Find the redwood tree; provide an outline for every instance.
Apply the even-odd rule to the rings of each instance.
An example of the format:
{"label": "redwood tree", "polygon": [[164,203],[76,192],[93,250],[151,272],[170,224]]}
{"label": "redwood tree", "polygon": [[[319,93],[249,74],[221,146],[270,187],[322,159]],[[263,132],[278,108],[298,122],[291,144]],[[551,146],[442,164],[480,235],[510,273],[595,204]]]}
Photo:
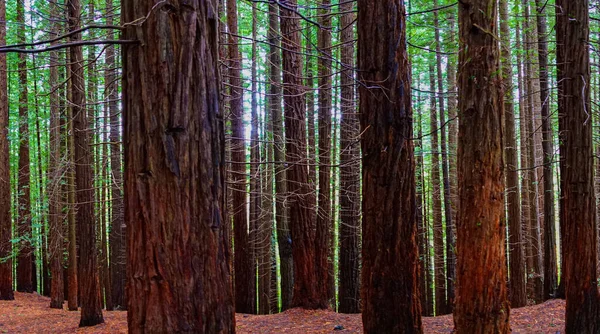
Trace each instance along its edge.
{"label": "redwood tree", "polygon": [[417,279],[418,257],[416,238],[417,225],[416,216],[415,177],[411,100],[410,73],[406,44],[405,7],[403,0],[358,0],[358,63],[360,104],[361,142],[363,157],[363,215],[362,284],[363,325],[366,333],[422,333],[421,313]]}
{"label": "redwood tree", "polygon": [[313,208],[315,201],[313,190],[309,182],[308,170],[306,166],[307,157],[306,144],[306,126],[305,103],[302,93],[302,65],[300,53],[300,23],[296,0],[290,0],[280,10],[282,43],[284,111],[285,117],[286,160],[289,165],[287,174],[290,208],[290,220],[294,269],[294,288],[292,306],[313,309],[328,307],[327,281],[318,281],[317,267],[315,252],[315,226]]}
{"label": "redwood tree", "polygon": [[155,0],[122,1],[123,22],[129,22],[153,12],[141,26],[128,26],[124,37],[129,40],[143,39],[144,44],[124,46],[124,71],[126,78],[124,86],[125,156],[125,216],[128,234],[128,324],[130,333],[161,332],[231,333],[235,331],[233,297],[228,259],[230,255],[225,230],[224,211],[226,207],[224,194],[225,164],[224,121],[219,108],[220,90],[218,63],[218,2],[213,0],[173,1],[161,10],[152,11]]}
{"label": "redwood tree", "polygon": [[[5,138],[0,140],[0,300],[14,300],[13,285],[12,246],[12,228],[11,213],[10,160],[8,136],[9,114],[7,83],[7,66],[5,54],[0,54],[0,138]],[[5,22],[6,18],[6,5],[5,0],[0,0],[0,22]],[[6,45],[6,24],[0,24],[0,45]]]}
{"label": "redwood tree", "polygon": [[562,217],[564,226],[563,245],[564,273],[566,302],[566,318],[565,327],[566,333],[596,333],[600,331],[599,304],[596,267],[597,263],[596,243],[597,237],[594,185],[593,150],[590,91],[590,64],[588,40],[589,36],[589,0],[556,0],[556,34],[557,42],[559,129],[561,136],[560,154],[563,161],[561,165],[561,197],[564,205]]}
{"label": "redwood tree", "polygon": [[499,72],[499,50],[497,38],[497,9],[496,0],[466,0],[459,2],[459,32],[461,41],[459,59],[459,114],[460,120],[458,150],[459,209],[457,223],[457,291],[454,315],[456,333],[509,333],[509,307],[506,284],[504,196],[503,131],[503,96],[502,81]]}

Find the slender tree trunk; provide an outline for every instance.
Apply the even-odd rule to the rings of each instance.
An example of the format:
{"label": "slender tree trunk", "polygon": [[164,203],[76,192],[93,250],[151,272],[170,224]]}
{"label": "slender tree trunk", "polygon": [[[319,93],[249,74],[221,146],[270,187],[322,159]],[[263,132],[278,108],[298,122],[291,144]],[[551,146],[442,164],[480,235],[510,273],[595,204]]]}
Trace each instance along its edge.
{"label": "slender tree trunk", "polygon": [[434,65],[430,63],[429,67],[430,91],[432,92],[430,96],[430,122],[431,144],[431,175],[433,207],[433,216],[434,254],[435,290],[435,315],[442,315],[446,313],[447,304],[446,303],[446,291],[445,287],[446,279],[444,261],[444,240],[443,235],[444,229],[442,215],[442,200],[440,176],[438,123],[437,118],[437,100],[435,95],[436,87]]}
{"label": "slender tree trunk", "polygon": [[[439,109],[440,148],[442,164],[442,179],[444,198],[444,214],[446,223],[445,227],[446,247],[446,273],[445,277],[446,281],[445,285],[447,297],[443,314],[447,314],[452,312],[454,300],[455,259],[455,244],[453,216],[451,201],[451,190],[449,178],[449,163],[446,131],[445,102],[443,82],[441,41],[440,32],[441,28],[438,16],[438,11],[434,11],[434,20],[436,45],[437,85]],[[434,0],[434,7],[438,6],[437,0]]]}
{"label": "slender tree trunk", "polygon": [[459,190],[460,205],[457,222],[458,241],[457,246],[457,296],[454,314],[455,329],[457,333],[506,333],[510,332],[509,319],[510,309],[506,285],[507,274],[505,252],[504,184],[503,137],[503,92],[499,66],[500,57],[497,37],[497,0],[471,0],[459,2],[459,29],[461,41],[459,59],[459,109],[461,121],[459,128],[458,156]]}
{"label": "slender tree trunk", "polygon": [[307,158],[306,149],[306,122],[302,83],[302,66],[300,53],[300,28],[299,17],[296,11],[298,3],[294,0],[290,0],[285,8],[281,7],[281,18],[283,73],[283,85],[285,120],[286,152],[286,160],[289,165],[287,176],[290,204],[290,220],[294,266],[294,289],[292,306],[310,309],[328,308],[327,286],[325,281],[317,283],[317,266],[315,254],[315,226],[313,209],[310,204],[315,202],[313,189],[309,183],[308,172],[306,165]]}
{"label": "slender tree trunk", "polygon": [[519,170],[514,100],[514,90],[510,35],[510,29],[508,19],[508,2],[504,1],[499,4],[502,43],[501,48],[503,82],[505,91],[504,101],[505,115],[505,127],[506,131],[505,140],[506,178],[506,191],[505,198],[508,210],[509,246],[510,301],[513,308],[522,307],[527,305],[526,283],[522,228],[521,223],[521,210],[518,168]]}
{"label": "slender tree trunk", "polygon": [[360,85],[360,105],[361,141],[363,156],[363,228],[362,272],[361,281],[362,288],[363,324],[365,333],[422,333],[421,312],[417,281],[418,255],[416,237],[417,232],[414,157],[412,138],[413,134],[410,89],[410,69],[406,47],[405,8],[403,0],[384,0],[380,1],[358,0],[358,62]]}
{"label": "slender tree trunk", "polygon": [[285,310],[289,308],[291,304],[293,291],[294,268],[292,254],[292,244],[288,218],[287,197],[287,169],[285,165],[280,162],[285,161],[285,144],[282,109],[281,104],[282,95],[281,88],[281,56],[279,34],[279,6],[275,4],[269,4],[269,25],[268,38],[269,42],[270,84],[269,105],[273,127],[273,135],[274,161],[278,162],[274,165],[275,179],[275,190],[277,233],[280,262],[281,290],[281,309]]}
{"label": "slender tree trunk", "polygon": [[[70,103],[72,100],[73,84],[71,80],[68,80],[67,85],[66,97],[67,105],[66,143],[67,159],[69,162],[69,169],[67,174],[68,184],[67,188],[68,210],[68,262],[68,309],[71,311],[78,311],[79,303],[78,297],[79,287],[77,247],[77,228],[75,216],[75,194],[76,190],[75,181],[75,173],[74,138],[73,134],[74,132],[72,118],[73,120],[73,107]],[[66,77],[71,79],[71,66],[66,66]],[[67,63],[70,63],[70,52],[67,52]]]}
{"label": "slender tree trunk", "polygon": [[332,22],[330,12],[331,0],[320,0],[320,8],[318,15],[321,27],[318,31],[318,84],[319,88],[318,92],[319,154],[319,164],[318,181],[319,185],[316,224],[315,249],[316,263],[315,267],[317,276],[314,284],[325,284],[327,288],[327,298],[335,303],[334,288],[330,283],[331,276],[335,273],[329,271],[330,245],[331,233],[333,229],[333,220],[331,204],[331,163],[331,120],[332,99],[331,42],[332,38],[330,30]]}
{"label": "slender tree trunk", "polygon": [[[418,109],[417,114],[418,134],[415,143],[416,165],[416,194],[417,212],[416,216],[417,222],[417,239],[419,247],[419,286],[420,300],[422,307],[422,312],[424,316],[433,316],[429,311],[428,306],[430,302],[429,289],[430,284],[428,272],[429,270],[429,247],[427,243],[427,237],[428,229],[426,216],[424,171],[423,164],[423,154],[422,111]],[[417,92],[417,100],[420,100],[420,94]]]}
{"label": "slender tree trunk", "polygon": [[[21,52],[18,56],[19,90],[19,145],[18,178],[18,208],[17,233],[20,239],[18,260],[17,263],[17,291],[30,293],[34,291],[33,281],[34,269],[33,255],[34,250],[31,240],[33,240],[31,218],[30,187],[30,163],[29,140],[28,98],[27,65],[27,55]],[[18,27],[17,32],[19,41],[26,43],[25,28],[24,0],[17,0],[16,6]]]}
{"label": "slender tree trunk", "polygon": [[355,15],[352,11],[354,6],[353,2],[345,2],[339,4],[339,11],[344,13],[340,19],[339,27],[340,31],[341,55],[340,61],[343,67],[340,78],[341,92],[340,158],[340,190],[339,194],[340,212],[340,226],[339,243],[340,247],[339,266],[339,313],[360,313],[360,307],[360,212],[360,163],[357,159],[360,155],[360,147],[358,142],[360,127],[355,103],[354,61],[355,49],[353,41],[355,37],[354,28]]}
{"label": "slender tree trunk", "polygon": [[254,297],[252,292],[255,282],[251,278],[253,265],[248,231],[249,227],[247,205],[247,191],[245,133],[243,121],[243,105],[242,68],[241,55],[238,44],[238,19],[237,4],[235,0],[227,0],[228,48],[229,53],[228,60],[229,64],[230,104],[232,134],[231,147],[232,155],[233,209],[234,243],[235,250],[234,254],[236,313],[255,313]]}
{"label": "slender tree trunk", "polygon": [[547,26],[545,12],[546,4],[541,0],[536,0],[538,37],[538,52],[540,75],[541,115],[542,119],[543,153],[544,212],[544,284],[543,299],[546,300],[555,296],[558,283],[557,270],[556,245],[555,211],[553,162],[554,157],[552,121],[550,111],[548,67],[548,53]]}
{"label": "slender tree trunk", "polygon": [[561,167],[561,196],[564,200],[564,225],[563,243],[565,291],[567,300],[565,329],[566,333],[597,333],[600,329],[597,280],[597,258],[596,248],[597,234],[595,224],[595,209],[592,128],[590,94],[591,78],[588,40],[589,36],[589,0],[557,0],[556,5],[556,25],[559,101],[559,131],[561,135],[560,153],[564,163]]}
{"label": "slender tree trunk", "polygon": [[[64,217],[61,203],[63,199],[62,188],[61,143],[60,98],[58,91],[58,52],[54,51],[50,53],[50,85],[51,89],[50,98],[50,145],[49,190],[49,244],[48,248],[50,265],[51,281],[50,294],[51,298],[50,307],[62,310],[65,297],[64,291],[63,262],[64,227],[63,222]],[[59,8],[57,2],[54,0],[50,2],[50,14],[52,18],[56,20],[52,24],[51,36],[55,37],[58,35],[60,26],[57,19],[59,16]]]}
{"label": "slender tree trunk", "polygon": [[[125,39],[144,38],[147,44],[124,47],[124,71],[127,75],[124,86],[125,156],[125,218],[128,228],[128,324],[130,333],[231,333],[235,332],[234,301],[228,262],[229,248],[224,230],[225,178],[224,121],[219,109],[220,89],[218,63],[218,30],[217,0],[194,1],[177,3],[168,10],[156,10],[141,27],[129,26],[125,32]],[[149,13],[155,5],[155,0],[122,1],[123,22],[130,22]]]}
{"label": "slender tree trunk", "polygon": [[[9,144],[8,140],[0,140],[0,258],[4,259],[0,263],[0,300],[14,300],[13,285],[12,236],[11,203],[10,170],[10,159]],[[0,54],[0,138],[8,138],[9,112],[7,80],[7,69],[6,54]],[[0,22],[6,22],[6,5],[5,0],[0,0]],[[6,45],[6,24],[0,24],[0,45]]]}
{"label": "slender tree trunk", "polygon": [[[79,269],[81,274],[79,278],[81,311],[80,327],[93,326],[104,322],[102,314],[100,287],[96,255],[97,251],[96,244],[96,218],[94,212],[94,193],[92,177],[91,159],[88,117],[85,107],[85,96],[83,76],[83,53],[81,47],[72,47],[70,51],[71,71],[71,98],[73,130],[76,194],[77,209],[76,214],[76,219],[81,233]],[[80,28],[81,5],[79,0],[69,0],[67,4],[70,31],[74,31]],[[72,41],[81,40],[81,34],[77,33],[70,37]]]}

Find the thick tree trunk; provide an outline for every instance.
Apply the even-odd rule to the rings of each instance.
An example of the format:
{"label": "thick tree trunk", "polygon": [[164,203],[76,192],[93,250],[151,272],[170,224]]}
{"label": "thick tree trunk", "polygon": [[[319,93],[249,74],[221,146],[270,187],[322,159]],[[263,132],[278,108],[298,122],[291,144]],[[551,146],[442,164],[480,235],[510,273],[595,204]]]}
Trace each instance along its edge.
{"label": "thick tree trunk", "polygon": [[553,135],[552,121],[550,112],[549,87],[547,26],[545,13],[546,3],[541,0],[536,0],[537,16],[538,42],[538,55],[540,74],[541,114],[542,119],[543,153],[544,213],[544,279],[543,300],[549,299],[555,296],[558,283],[557,271],[556,242],[555,211],[553,162],[554,158]]}
{"label": "thick tree trunk", "polygon": [[335,273],[329,271],[330,261],[330,240],[333,228],[333,220],[331,202],[331,141],[332,78],[331,45],[331,25],[332,21],[330,13],[331,0],[320,0],[320,7],[318,14],[321,27],[318,31],[318,40],[317,44],[319,56],[318,61],[318,118],[319,130],[318,134],[319,160],[318,182],[319,186],[317,207],[319,211],[316,218],[315,257],[316,280],[314,284],[325,284],[327,288],[327,296],[331,305],[331,300],[335,305],[334,287],[330,276]]}
{"label": "thick tree trunk", "polygon": [[[71,101],[73,132],[76,193],[76,201],[77,205],[76,218],[81,239],[79,243],[79,268],[80,275],[79,279],[81,311],[80,327],[93,326],[104,322],[102,314],[100,284],[98,275],[96,239],[96,219],[94,211],[94,192],[92,174],[88,117],[85,106],[85,98],[83,68],[83,53],[81,47],[71,47],[70,51],[71,71]],[[70,32],[80,28],[81,4],[79,0],[69,0],[67,4]],[[71,36],[72,41],[81,40],[81,33],[77,33]]]}
{"label": "thick tree trunk", "polygon": [[241,54],[239,50],[237,1],[233,0],[227,0],[228,49],[228,66],[230,90],[230,105],[232,136],[231,142],[232,162],[233,217],[234,235],[234,252],[236,313],[255,313],[255,304],[252,290],[255,283],[251,278],[253,265],[251,253],[247,204],[246,150],[245,143],[245,131],[243,119],[243,104],[242,67]]}
{"label": "thick tree trunk", "polygon": [[[228,263],[229,248],[225,233],[224,210],[226,206],[224,194],[225,170],[224,122],[219,108],[218,33],[217,0],[195,0],[186,2],[177,1],[166,10],[155,11],[141,27],[127,27],[125,39],[142,39],[146,44],[125,47],[123,63],[127,81],[124,85],[125,157],[125,217],[128,239],[128,323],[130,333],[174,333],[178,332],[211,333],[233,333],[235,328],[233,291],[230,284],[231,276]],[[155,0],[122,1],[123,22],[130,22],[152,11]]]}
{"label": "thick tree trunk", "polygon": [[[77,229],[75,215],[75,194],[76,190],[75,181],[75,166],[73,126],[73,106],[68,103],[72,98],[73,85],[71,80],[67,80],[67,89],[66,93],[67,109],[67,123],[65,126],[67,159],[69,162],[69,169],[67,173],[67,194],[68,210],[67,216],[68,222],[68,262],[68,309],[71,311],[77,311],[79,306],[79,300],[78,296],[79,288],[77,245]],[[66,77],[71,79],[71,66],[66,66]],[[69,52],[67,52],[67,59],[69,64],[71,57]]]}
{"label": "thick tree trunk", "polygon": [[[51,298],[50,307],[62,310],[65,298],[63,269],[64,231],[62,207],[61,203],[63,199],[62,186],[61,146],[60,97],[58,91],[58,52],[55,51],[50,53],[50,84],[51,88],[50,99],[50,139],[49,196],[49,243],[48,247],[51,278],[50,296]],[[52,18],[56,20],[59,16],[59,8],[56,1],[50,1],[50,14]],[[60,25],[57,20],[52,23],[51,36],[56,37],[59,32]]]}
{"label": "thick tree trunk", "polygon": [[293,270],[292,245],[288,219],[286,174],[287,170],[286,166],[280,162],[285,161],[285,142],[281,103],[282,96],[281,89],[281,55],[279,37],[279,5],[269,4],[269,29],[268,33],[269,47],[270,72],[269,103],[270,113],[273,125],[273,137],[274,161],[279,162],[274,165],[275,179],[275,189],[277,233],[280,262],[281,290],[281,309],[285,310],[289,308],[291,304],[293,292],[293,281],[294,275]]}
{"label": "thick tree trunk", "polygon": [[[18,235],[20,239],[17,266],[17,291],[30,293],[34,291],[33,280],[34,271],[33,268],[34,264],[33,260],[34,250],[31,241],[33,239],[32,234],[31,215],[30,192],[30,163],[29,140],[28,98],[27,65],[27,54],[19,53],[18,58],[19,90],[19,150],[18,173],[18,218],[16,226]],[[18,40],[25,43],[25,29],[24,0],[17,0],[16,6],[18,27],[17,27]]]}
{"label": "thick tree trunk", "polygon": [[[0,258],[4,259],[0,264],[0,300],[14,300],[13,285],[12,236],[11,203],[10,170],[10,159],[9,144],[8,140],[0,140]],[[8,138],[9,115],[9,111],[7,83],[7,69],[6,54],[0,54],[0,138]],[[0,0],[0,22],[6,22],[6,5],[5,0]],[[0,24],[0,45],[6,45],[6,24]]]}
{"label": "thick tree trunk", "polygon": [[416,238],[417,227],[416,214],[415,179],[410,82],[410,69],[406,47],[405,8],[403,0],[384,0],[380,1],[358,0],[358,63],[360,84],[360,105],[361,141],[363,156],[363,259],[361,282],[362,288],[363,324],[365,333],[422,333],[421,312],[417,279],[418,257]]}
{"label": "thick tree trunk", "polygon": [[500,24],[502,43],[501,49],[502,63],[502,73],[505,92],[504,101],[505,128],[506,132],[505,139],[506,177],[506,190],[505,197],[508,214],[509,238],[510,302],[512,307],[522,307],[527,305],[525,266],[525,261],[523,247],[523,237],[521,223],[521,210],[518,168],[519,170],[514,100],[514,90],[510,35],[510,29],[508,19],[508,2],[504,1],[500,3]]}
{"label": "thick tree trunk", "polygon": [[444,232],[442,214],[442,200],[440,176],[438,123],[437,118],[437,100],[435,95],[436,89],[435,72],[434,65],[429,63],[430,104],[430,121],[431,145],[431,183],[432,189],[433,223],[434,253],[435,294],[435,315],[441,315],[446,314],[447,305],[446,302],[446,291],[445,286],[446,280],[444,254]]}
{"label": "thick tree trunk", "polygon": [[285,118],[286,160],[289,165],[287,176],[290,205],[290,220],[294,266],[294,289],[292,306],[313,309],[328,307],[327,282],[317,282],[317,266],[315,254],[315,232],[314,211],[310,204],[315,202],[313,189],[309,183],[308,172],[306,165],[307,158],[306,149],[306,121],[302,84],[302,66],[300,54],[300,30],[299,17],[296,11],[298,3],[294,0],[290,0],[285,8],[281,7],[281,20],[283,67],[283,86]]}
{"label": "thick tree trunk", "polygon": [[340,247],[339,266],[339,313],[360,313],[360,293],[359,289],[360,269],[360,163],[357,159],[360,155],[360,147],[357,141],[359,137],[359,123],[355,105],[354,60],[355,49],[354,44],[354,26],[355,15],[352,11],[354,6],[352,2],[344,2],[339,5],[339,11],[345,13],[341,16],[339,25],[340,31],[340,42],[342,46],[340,59],[343,67],[340,79],[341,91],[340,160],[340,191],[339,195],[340,211],[340,226],[339,243]]}
{"label": "thick tree trunk", "polygon": [[467,0],[459,3],[459,28],[461,45],[459,57],[459,116],[461,120],[459,128],[458,157],[459,191],[460,205],[457,222],[458,241],[457,246],[457,296],[454,314],[455,329],[457,333],[508,333],[510,308],[507,293],[506,280],[504,196],[503,127],[503,92],[499,66],[500,57],[497,38],[497,8],[495,0]]}
{"label": "thick tree trunk", "polygon": [[597,239],[595,209],[592,128],[590,94],[590,65],[588,40],[589,36],[589,0],[557,0],[556,5],[556,25],[559,101],[559,131],[561,135],[560,153],[564,163],[561,167],[561,196],[564,200],[564,225],[563,244],[565,291],[567,299],[565,333],[596,333],[600,331],[599,304],[596,267],[597,263],[596,243]]}

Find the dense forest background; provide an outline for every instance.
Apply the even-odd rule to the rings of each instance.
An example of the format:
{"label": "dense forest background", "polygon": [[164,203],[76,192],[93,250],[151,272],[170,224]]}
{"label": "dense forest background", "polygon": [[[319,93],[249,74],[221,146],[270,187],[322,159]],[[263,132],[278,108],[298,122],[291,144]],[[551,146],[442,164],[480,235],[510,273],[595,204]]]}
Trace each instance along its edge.
{"label": "dense forest background", "polygon": [[[188,219],[185,205],[161,200],[177,190],[170,179],[148,182],[148,189],[124,189],[124,180],[154,178],[153,170],[128,171],[126,165],[137,166],[147,156],[164,162],[171,175],[185,175],[190,162],[176,159],[180,147],[176,144],[190,121],[181,115],[125,116],[123,96],[127,91],[148,109],[188,108],[188,104],[205,100],[184,91],[209,87],[178,76],[196,74],[194,53],[182,47],[204,37],[177,40],[178,29],[152,17],[157,13],[179,12],[187,4],[158,1],[131,7],[116,0],[0,1],[0,63],[2,104],[0,118],[0,159],[8,162],[6,170],[0,168],[0,206],[10,207],[0,219],[0,277],[10,277],[0,289],[0,299],[11,299],[13,290],[52,296],[52,307],[96,305],[82,325],[100,322],[102,309],[127,309],[128,271],[141,272],[141,264],[165,250],[161,247],[132,256],[146,238],[185,239],[189,232],[162,225],[126,224],[127,217],[156,215],[165,221]],[[377,188],[365,188],[368,182],[384,187],[397,181],[377,178],[387,174],[363,169],[388,166],[388,160],[373,161],[360,141],[375,141],[358,103],[380,103],[357,93],[377,82],[364,80],[358,59],[370,46],[360,47],[356,1],[220,1],[218,8],[200,6],[203,14],[219,16],[218,68],[202,67],[205,74],[220,73],[219,115],[224,119],[225,204],[222,224],[227,241],[228,265],[235,278],[231,283],[236,313],[274,314],[294,307],[329,308],[342,313],[361,313],[361,269],[382,270],[362,247],[386,247],[388,240],[363,240],[363,210],[375,222],[393,206]],[[563,254],[564,233],[561,188],[561,145],[566,142],[559,127],[559,53],[573,53],[557,40],[557,17],[576,3],[588,8],[589,38],[585,37],[592,71],[581,90],[591,98],[583,124],[592,126],[596,198],[600,198],[600,65],[600,8],[597,2],[575,1],[570,5],[549,0],[478,1],[494,8],[489,31],[472,23],[494,39],[498,56],[492,79],[474,85],[501,87],[503,114],[495,130],[501,132],[504,192],[500,242],[504,242],[510,307],[522,307],[565,296]],[[406,91],[411,92],[406,106],[412,126],[409,149],[414,153],[415,197],[415,216],[416,233],[397,234],[418,246],[416,282],[423,316],[452,314],[456,297],[458,212],[487,204],[459,201],[459,141],[487,141],[486,132],[459,134],[459,55],[462,36],[458,29],[460,3],[446,0],[414,1],[395,1],[406,9],[396,23],[406,41]],[[122,57],[123,49],[156,44],[151,38],[170,40],[152,47],[156,54]],[[157,278],[164,271],[187,277],[186,269],[156,260]],[[482,252],[487,244],[464,239],[461,254]],[[205,157],[210,146],[198,144],[197,161],[220,161],[217,156]],[[380,30],[371,47],[379,50],[390,37]],[[134,32],[150,24],[158,26],[156,35]],[[147,133],[166,121],[160,140]],[[166,241],[166,247],[185,257],[194,257]],[[413,265],[398,252],[398,269]],[[163,72],[144,67],[160,58]],[[365,210],[364,196],[382,200]],[[214,172],[197,165],[196,179]],[[212,122],[202,119],[199,128],[214,130]],[[400,163],[413,160],[410,155],[399,155]],[[487,275],[486,268],[471,275]],[[379,231],[368,235],[387,237]],[[137,83],[143,92],[134,92]]]}

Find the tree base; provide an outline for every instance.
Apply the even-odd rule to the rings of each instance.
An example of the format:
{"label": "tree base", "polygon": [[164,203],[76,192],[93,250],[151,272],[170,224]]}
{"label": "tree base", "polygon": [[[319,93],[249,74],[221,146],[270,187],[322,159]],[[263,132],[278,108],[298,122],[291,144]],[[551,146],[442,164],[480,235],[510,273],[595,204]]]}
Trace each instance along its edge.
{"label": "tree base", "polygon": [[83,319],[83,318],[80,320],[79,327],[89,327],[98,325],[104,323],[104,320],[102,315],[101,314],[90,318]]}

